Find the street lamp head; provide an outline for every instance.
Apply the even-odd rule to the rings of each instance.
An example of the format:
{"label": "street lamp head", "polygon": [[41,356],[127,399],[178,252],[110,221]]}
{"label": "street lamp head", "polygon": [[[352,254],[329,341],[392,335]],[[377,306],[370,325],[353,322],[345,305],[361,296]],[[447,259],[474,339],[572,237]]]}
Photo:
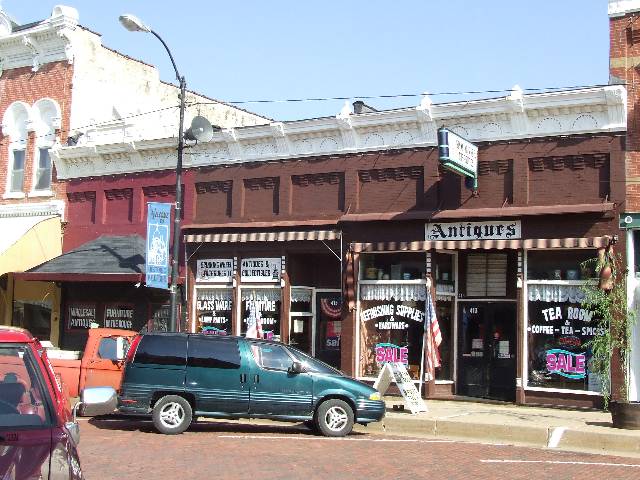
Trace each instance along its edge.
{"label": "street lamp head", "polygon": [[151,32],[151,28],[144,24],[140,19],[135,16],[131,14],[124,14],[119,17],[119,20],[123,27],[129,31],[136,32]]}

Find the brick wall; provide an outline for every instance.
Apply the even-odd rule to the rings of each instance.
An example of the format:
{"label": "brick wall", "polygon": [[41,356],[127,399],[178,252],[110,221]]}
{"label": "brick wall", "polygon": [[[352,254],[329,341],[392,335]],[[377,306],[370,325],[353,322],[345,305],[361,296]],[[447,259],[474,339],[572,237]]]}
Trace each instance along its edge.
{"label": "brick wall", "polygon": [[[30,67],[18,68],[4,71],[0,79],[0,115],[4,116],[9,105],[16,101],[21,101],[31,106],[38,100],[44,98],[49,98],[57,102],[61,109],[62,122],[60,130],[55,133],[64,141],[68,135],[70,113],[73,66],[65,62],[55,62],[43,65],[37,72],[32,72]],[[0,204],[11,204],[29,202],[41,202],[49,198],[39,197],[29,197],[28,193],[32,190],[36,134],[30,131],[25,154],[24,190],[26,194],[24,199],[3,199],[6,192],[9,153],[8,149],[11,139],[0,132]],[[53,167],[52,189],[55,198],[63,200],[65,184],[56,182],[55,167]]]}
{"label": "brick wall", "polygon": [[610,73],[613,81],[621,81],[626,84],[627,92],[627,108],[626,167],[626,203],[623,208],[626,211],[640,211],[640,110],[635,108],[640,92],[640,12],[610,19]]}

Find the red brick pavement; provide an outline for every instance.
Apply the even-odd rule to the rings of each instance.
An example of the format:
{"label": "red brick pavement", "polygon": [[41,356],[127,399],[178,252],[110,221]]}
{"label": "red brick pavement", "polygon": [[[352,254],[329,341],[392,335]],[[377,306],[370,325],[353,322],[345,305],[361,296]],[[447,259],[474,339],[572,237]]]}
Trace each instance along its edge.
{"label": "red brick pavement", "polygon": [[[393,437],[356,432],[345,439],[327,439],[314,435],[301,425],[282,426],[235,422],[197,423],[180,436],[167,436],[156,433],[150,422],[131,419],[82,419],[80,452],[83,471],[88,479],[172,479],[250,479],[259,480],[282,479],[376,479],[393,480],[409,478],[450,479],[551,479],[558,480],[600,477],[637,480],[640,476],[640,460],[634,459],[506,446]],[[579,464],[561,462],[584,462]]]}

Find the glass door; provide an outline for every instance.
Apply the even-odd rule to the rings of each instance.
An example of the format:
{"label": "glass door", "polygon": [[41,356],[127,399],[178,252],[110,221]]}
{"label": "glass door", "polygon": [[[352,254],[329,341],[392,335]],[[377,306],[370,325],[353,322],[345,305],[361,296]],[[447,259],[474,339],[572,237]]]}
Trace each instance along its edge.
{"label": "glass door", "polygon": [[340,351],[342,319],[341,312],[342,305],[341,300],[341,293],[338,289],[331,291],[316,291],[316,298],[315,302],[316,314],[315,357],[338,369],[340,368]]}
{"label": "glass door", "polygon": [[292,287],[291,292],[289,344],[298,349],[312,356],[314,355],[313,334],[314,330],[313,293],[313,288],[296,287]]}
{"label": "glass door", "polygon": [[462,395],[510,401],[515,400],[516,354],[516,304],[512,302],[459,302],[459,360],[457,392]]}

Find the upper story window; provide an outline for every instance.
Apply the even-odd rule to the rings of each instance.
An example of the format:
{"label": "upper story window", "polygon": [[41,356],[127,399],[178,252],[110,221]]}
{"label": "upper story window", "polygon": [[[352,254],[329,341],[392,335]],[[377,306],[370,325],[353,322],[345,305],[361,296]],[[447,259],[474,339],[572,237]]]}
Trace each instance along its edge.
{"label": "upper story window", "polygon": [[8,137],[8,150],[7,155],[8,163],[0,168],[4,168],[7,174],[4,190],[4,198],[23,198],[27,195],[32,196],[51,196],[52,168],[50,149],[54,146],[56,139],[56,132],[61,126],[61,111],[59,105],[53,100],[46,97],[37,101],[32,105],[19,101],[13,102],[5,111],[2,118],[2,130],[4,135]]}
{"label": "upper story window", "polygon": [[52,175],[51,160],[49,150],[49,148],[37,148],[36,160],[35,181],[34,189],[39,191],[51,189],[51,181]]}
{"label": "upper story window", "polygon": [[23,192],[24,186],[24,177],[25,155],[25,150],[16,150],[11,151],[10,172],[11,172],[10,179],[9,192],[12,193]]}

